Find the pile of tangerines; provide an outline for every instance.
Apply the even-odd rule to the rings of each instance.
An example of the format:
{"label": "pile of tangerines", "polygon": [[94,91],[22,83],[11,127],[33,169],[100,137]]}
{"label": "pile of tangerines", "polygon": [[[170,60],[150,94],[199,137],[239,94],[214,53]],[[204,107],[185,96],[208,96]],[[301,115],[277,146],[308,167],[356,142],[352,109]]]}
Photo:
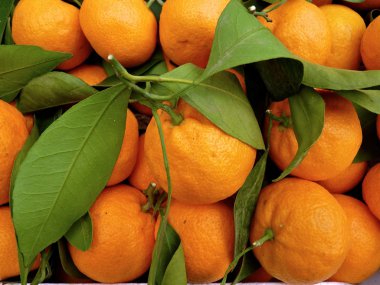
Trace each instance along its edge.
{"label": "pile of tangerines", "polygon": [[[167,220],[181,239],[187,279],[191,283],[217,282],[230,271],[234,256],[235,225],[233,204],[236,194],[243,185],[259,158],[257,150],[220,129],[196,109],[180,98],[175,108],[160,110],[154,119],[149,108],[137,102],[128,109],[123,142],[119,156],[106,186],[90,209],[93,231],[91,246],[86,252],[66,243],[74,266],[89,279],[72,279],[60,268],[53,272],[53,280],[63,282],[129,282],[143,276],[149,270],[160,220],[157,214],[168,202],[166,192],[171,188],[171,202]],[[254,256],[262,267],[247,278],[247,282],[276,279],[288,283],[311,284],[327,280],[354,283],[361,283],[380,270],[380,165],[374,158],[359,162],[354,161],[364,139],[362,127],[354,104],[331,91],[318,89],[325,103],[324,127],[319,138],[288,177],[262,187],[252,219],[250,235]],[[208,61],[218,20],[229,0],[168,0],[164,2],[158,20],[144,0],[91,0],[77,1],[47,0],[19,0],[10,16],[12,37],[16,45],[35,45],[47,50],[71,53],[73,57],[56,68],[81,79],[89,85],[97,85],[109,76],[100,61],[108,61],[110,54],[127,69],[137,67],[149,61],[155,51],[161,48],[167,71],[190,62],[204,69]],[[380,2],[376,0],[366,0],[360,3],[323,1],[289,0],[275,3],[268,7],[266,16],[257,18],[267,28],[294,54],[310,62],[336,68],[356,70],[380,70],[380,17],[376,17]],[[0,282],[19,275],[18,248],[9,205],[11,177],[14,162],[33,128],[33,114],[21,114],[14,104],[0,100],[0,259]],[[290,103],[286,100],[268,103],[269,113],[261,127],[268,146],[271,167],[266,170],[277,173],[287,168],[297,153],[298,145],[291,118]],[[169,165],[165,164],[160,134],[157,124],[161,126]],[[233,69],[244,90],[249,79]],[[37,269],[41,263],[39,257],[30,269]],[[377,134],[380,140],[380,119],[377,119]],[[372,22],[365,17],[372,14]],[[168,166],[171,171],[168,183]]]}

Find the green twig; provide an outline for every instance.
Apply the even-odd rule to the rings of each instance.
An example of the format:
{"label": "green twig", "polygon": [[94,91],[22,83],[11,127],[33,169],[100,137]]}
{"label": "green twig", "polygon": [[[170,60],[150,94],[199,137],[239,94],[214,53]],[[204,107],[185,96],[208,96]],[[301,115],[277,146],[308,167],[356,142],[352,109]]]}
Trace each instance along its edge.
{"label": "green twig", "polygon": [[171,202],[172,194],[172,188],[170,171],[165,142],[162,126],[159,116],[157,112],[157,108],[153,108],[152,111],[153,116],[156,122],[159,134],[164,163],[166,174],[168,186],[168,193],[166,205],[166,209],[163,213],[160,225],[158,232],[157,237],[155,248],[153,253],[156,258],[153,258],[151,269],[149,273],[148,280],[148,284],[156,284],[157,270],[158,265],[159,261],[158,257],[161,255],[163,238],[165,238],[166,229],[168,222],[168,216]]}
{"label": "green twig", "polygon": [[196,82],[192,80],[191,80],[172,78],[168,78],[160,76],[153,75],[141,76],[133,75],[128,72],[113,55],[109,55],[108,58],[111,64],[114,68],[119,77],[123,77],[128,80],[134,82],[163,82],[178,83],[189,84],[193,84]]}
{"label": "green twig", "polygon": [[254,242],[247,248],[234,258],[234,259],[229,266],[225,274],[221,283],[221,285],[225,285],[226,283],[228,274],[235,268],[241,258],[247,253],[255,248],[260,246],[264,244],[266,241],[273,240],[274,236],[274,233],[272,229],[268,228],[269,229],[266,229],[263,236],[259,239]]}

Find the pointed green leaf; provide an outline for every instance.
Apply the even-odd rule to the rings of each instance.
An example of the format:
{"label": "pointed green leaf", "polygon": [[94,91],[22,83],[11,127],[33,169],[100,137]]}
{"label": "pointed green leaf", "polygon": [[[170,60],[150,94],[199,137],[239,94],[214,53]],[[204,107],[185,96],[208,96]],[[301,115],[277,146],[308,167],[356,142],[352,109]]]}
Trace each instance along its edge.
{"label": "pointed green leaf", "polygon": [[163,277],[161,285],[170,285],[174,284],[181,285],[186,285],[187,283],[187,278],[185,264],[184,254],[182,244],[180,243],[178,247],[168,265],[166,269],[164,277]]}
{"label": "pointed green leaf", "polygon": [[89,249],[91,245],[92,241],[93,230],[92,225],[92,221],[90,216],[88,212],[86,214],[73,224],[69,230],[65,235],[65,237],[71,245],[83,251],[85,251]]}
{"label": "pointed green leaf", "polygon": [[177,83],[160,83],[152,86],[152,90],[158,94],[175,94],[180,97],[201,113],[217,126],[228,134],[258,149],[263,149],[264,145],[260,129],[251,106],[238,81],[234,75],[228,72],[221,72],[210,77],[201,82],[198,81],[202,74],[202,70],[191,64],[187,64],[177,68],[172,71],[161,76],[164,78],[174,78],[186,80],[189,84]]}
{"label": "pointed green leaf", "polygon": [[380,90],[351,90],[347,91],[343,90],[340,90],[335,92],[344,97],[354,103],[368,110],[377,114],[380,114]]}
{"label": "pointed green leaf", "polygon": [[362,144],[354,160],[354,162],[370,161],[379,160],[380,158],[379,137],[378,139],[376,127],[377,114],[373,113],[358,105],[354,104],[359,117],[362,129],[363,135],[363,139]]}
{"label": "pointed green leaf", "polygon": [[[269,60],[273,60],[269,63],[259,65],[261,71],[266,71],[268,68],[274,72],[273,77],[267,76],[265,81],[271,92],[283,92],[294,86],[299,87],[302,79],[303,71],[303,66],[299,59],[295,56],[265,27],[237,0],[231,0],[227,6],[219,19],[208,64],[203,77],[205,78],[224,70],[237,66],[250,63],[255,63]],[[279,74],[288,80],[279,80],[276,74]],[[280,89],[272,88],[271,82],[281,87]],[[278,97],[284,97],[283,93],[275,96]],[[272,59],[282,59],[277,61]]]}
{"label": "pointed green leaf", "polygon": [[63,238],[57,242],[59,253],[60,262],[64,271],[69,275],[78,278],[88,278],[83,274],[79,271],[73,262],[69,252],[67,248],[66,243]]}
{"label": "pointed green leaf", "polygon": [[58,52],[46,51],[38,47],[32,46],[10,45],[0,45],[0,99],[11,101],[16,97],[19,92],[30,80],[47,72],[52,70],[62,62],[71,57],[72,55]]}
{"label": "pointed green leaf", "polygon": [[[168,266],[181,243],[179,236],[166,220],[161,220],[158,237],[162,234],[162,243],[157,240],[154,248],[152,260],[149,272],[148,284],[153,285],[161,285],[166,271]],[[162,233],[159,232],[162,231]]]}
{"label": "pointed green leaf", "polygon": [[234,257],[238,256],[246,247],[249,240],[250,231],[250,227],[252,219],[253,214],[263,182],[265,173],[266,165],[268,155],[268,151],[266,151],[259,160],[254,167],[250,173],[242,187],[239,189],[234,205],[234,214],[235,234],[235,238]]}
{"label": "pointed green leaf", "polygon": [[4,33],[7,25],[8,19],[9,16],[12,10],[13,4],[14,4],[14,0],[4,0],[0,1],[0,43],[3,38]]}
{"label": "pointed green leaf", "polygon": [[302,82],[306,86],[325,89],[340,90],[350,90],[370,88],[371,87],[380,85],[380,70],[358,71],[342,69],[337,69],[316,64],[311,63],[306,61],[302,61],[304,66],[304,76]]}
{"label": "pointed green leaf", "polygon": [[22,90],[18,104],[20,111],[24,113],[32,112],[62,105],[72,104],[82,100],[97,92],[97,90],[76,77],[64,72],[49,72],[30,81]]}
{"label": "pointed green leaf", "polygon": [[78,219],[86,213],[106,184],[111,174],[122,144],[129,93],[124,86],[116,86],[95,94],[73,106],[43,132],[38,140],[29,151],[18,172],[15,182],[13,194],[13,219],[20,250],[27,266],[39,252],[62,237]]}
{"label": "pointed green leaf", "polygon": [[296,155],[288,166],[275,181],[278,181],[285,177],[292,172],[293,169],[299,165],[307,154],[308,151],[319,137],[323,129],[324,121],[325,104],[321,96],[312,88],[304,87],[299,93],[293,96],[289,97],[289,101],[291,112],[292,125],[298,144],[298,149]]}

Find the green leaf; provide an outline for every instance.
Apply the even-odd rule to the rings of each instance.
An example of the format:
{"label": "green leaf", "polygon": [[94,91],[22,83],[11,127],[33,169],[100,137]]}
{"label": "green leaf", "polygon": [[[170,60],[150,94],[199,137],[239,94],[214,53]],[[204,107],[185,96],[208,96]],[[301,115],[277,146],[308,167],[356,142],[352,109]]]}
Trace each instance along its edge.
{"label": "green leaf", "polygon": [[64,271],[69,275],[78,278],[88,278],[88,277],[81,273],[77,268],[72,260],[67,248],[66,243],[63,238],[57,242],[58,247],[60,262]]}
{"label": "green leaf", "polygon": [[39,132],[38,128],[36,124],[35,123],[28,137],[21,150],[18,154],[15,160],[12,170],[11,178],[10,197],[10,204],[11,210],[13,213],[13,195],[12,195],[15,182],[19,169],[31,147],[32,147],[39,137]]}
{"label": "green leaf", "polygon": [[5,31],[3,42],[6,45],[14,45],[14,43],[12,35],[10,19],[9,17],[8,19]]}
{"label": "green leaf", "polygon": [[150,8],[154,14],[157,20],[158,22],[160,18],[160,12],[161,14],[162,6],[157,2],[159,1],[155,1],[150,7]]}
{"label": "green leaf", "polygon": [[92,241],[93,231],[92,225],[92,221],[90,216],[88,212],[86,214],[73,224],[69,230],[65,235],[66,238],[70,244],[79,249],[83,251],[85,251],[89,249],[91,245]]}
{"label": "green leaf", "polygon": [[302,82],[306,86],[325,89],[340,90],[350,90],[370,88],[371,87],[380,85],[380,71],[376,70],[362,71],[357,71],[342,69],[337,69],[316,64],[311,63],[306,61],[302,61],[304,66],[304,76]]}
{"label": "green leaf", "polygon": [[157,49],[150,59],[147,62],[140,66],[136,68],[132,69],[129,70],[130,73],[134,75],[142,75],[150,73],[148,71],[161,62],[164,62],[162,51],[159,49]]}
{"label": "green leaf", "polygon": [[48,249],[41,251],[41,259],[39,267],[37,272],[32,282],[31,281],[31,285],[37,285],[44,282],[47,279],[51,277],[52,273],[51,267],[49,262],[51,257],[53,253],[52,248],[48,248]]}
{"label": "green leaf", "polygon": [[238,256],[246,247],[249,240],[250,231],[250,227],[252,219],[253,214],[263,182],[265,173],[266,165],[268,155],[268,151],[266,151],[259,160],[254,167],[250,173],[242,187],[239,189],[234,205],[234,214],[235,234],[235,238],[234,257]]}
{"label": "green leaf", "polygon": [[[303,66],[299,59],[295,56],[266,28],[251,14],[247,10],[238,0],[232,0],[226,7],[219,19],[208,64],[203,77],[206,78],[223,70],[240,65],[268,60],[281,59],[280,61],[276,62],[276,66],[272,68],[287,78],[291,78],[292,82],[283,82],[279,80],[274,76],[270,78],[266,76],[266,82],[270,81],[276,81],[277,86],[283,83],[285,87],[281,87],[280,91],[286,90],[287,86],[299,86],[302,79]],[[265,71],[265,67],[260,69]]]}
{"label": "green leaf", "polygon": [[291,61],[285,58],[277,58],[279,59],[274,59],[258,62],[254,64],[255,68],[258,70],[259,74],[265,85],[268,92],[270,93],[273,100],[278,101],[285,99],[298,92],[300,88],[301,84],[301,79],[303,75],[303,71],[300,66],[298,61]]}
{"label": "green leaf", "polygon": [[170,285],[174,284],[181,285],[186,285],[187,283],[187,279],[185,263],[183,248],[181,242],[178,247],[168,265],[166,269],[164,277],[163,277],[161,285]]}
{"label": "green leaf", "polygon": [[241,266],[238,273],[233,282],[235,282],[233,284],[240,282],[249,276],[254,272],[260,268],[261,266],[257,259],[255,257],[252,250],[243,256]]}
{"label": "green leaf", "polygon": [[354,104],[359,117],[362,129],[363,135],[363,141],[361,146],[353,162],[358,162],[374,160],[380,160],[380,155],[379,140],[377,135],[376,126],[377,114],[375,114],[358,105]]}
{"label": "green leaf", "polygon": [[8,22],[8,18],[12,10],[14,2],[14,0],[4,0],[0,1],[0,43],[3,38],[4,33]]}
{"label": "green leaf", "polygon": [[292,170],[300,164],[310,148],[316,141],[319,137],[323,129],[324,121],[325,104],[322,98],[313,88],[303,87],[299,93],[293,96],[289,97],[289,101],[291,112],[292,125],[298,144],[298,149],[296,154],[292,161],[289,165],[274,182],[280,180],[292,172]]}
{"label": "green leaf", "polygon": [[380,112],[380,90],[351,90],[347,91],[343,90],[340,90],[335,92],[344,97],[354,103],[372,112],[379,114]]}
{"label": "green leaf", "polygon": [[38,125],[38,130],[39,128],[40,133],[42,133],[55,121],[60,117],[61,117],[63,113],[63,109],[59,107],[60,108],[45,109],[47,110],[37,111],[35,114],[35,124]]}
{"label": "green leaf", "polygon": [[163,237],[162,242],[156,242],[153,253],[152,261],[150,267],[148,280],[148,284],[153,285],[161,285],[165,275],[165,273],[169,265],[181,243],[179,236],[166,220],[161,220],[158,235],[158,237],[161,233]]}
{"label": "green leaf", "polygon": [[228,72],[221,72],[210,77],[201,82],[198,81],[202,73],[201,69],[191,64],[187,64],[177,68],[172,71],[161,76],[164,78],[172,78],[183,79],[189,82],[189,84],[175,83],[161,83],[152,85],[152,90],[157,94],[175,94],[182,98],[206,117],[213,123],[228,134],[258,149],[264,149],[264,145],[260,129],[251,106],[238,81],[234,75]]}
{"label": "green leaf", "polygon": [[71,108],[45,130],[30,150],[20,168],[15,183],[13,194],[13,219],[20,250],[27,266],[39,252],[62,237],[78,219],[86,213],[99,194],[104,188],[112,172],[114,165],[119,154],[124,135],[126,110],[130,93],[122,86],[115,86],[93,95],[75,105]]}
{"label": "green leaf", "polygon": [[18,107],[21,112],[26,113],[63,105],[72,104],[82,100],[97,92],[97,90],[76,77],[64,72],[50,72],[31,80],[22,90],[18,103]]}
{"label": "green leaf", "polygon": [[46,51],[38,47],[32,46],[10,45],[0,45],[0,98],[8,102],[14,100],[14,99],[22,88],[32,79],[45,73],[52,70],[62,62],[70,58],[72,55],[58,52]]}
{"label": "green leaf", "polygon": [[[10,201],[9,201],[11,212],[13,218],[13,192],[15,180],[17,176],[20,167],[30,149],[39,137],[39,131],[36,124],[35,124],[32,129],[27,139],[22,148],[18,154],[15,160],[12,170],[10,188]],[[19,264],[21,282],[26,284],[28,274],[31,266],[24,266],[23,258],[18,247],[18,254]],[[17,235],[16,238],[17,240]]]}

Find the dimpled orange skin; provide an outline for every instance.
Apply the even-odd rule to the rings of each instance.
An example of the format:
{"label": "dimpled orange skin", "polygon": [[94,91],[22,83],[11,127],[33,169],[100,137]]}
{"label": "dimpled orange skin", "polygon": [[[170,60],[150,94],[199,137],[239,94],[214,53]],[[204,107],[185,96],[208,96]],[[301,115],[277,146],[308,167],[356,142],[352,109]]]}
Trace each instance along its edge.
{"label": "dimpled orange skin", "polygon": [[[319,64],[325,64],[328,57],[331,51],[332,41],[332,35],[326,18],[322,11],[315,5],[304,0],[288,1],[276,9],[268,13],[270,19],[273,21],[268,23],[262,16],[257,18],[263,25],[270,29],[275,36],[293,53],[308,61]],[[272,4],[269,8],[276,4]]]}
{"label": "dimpled orange skin", "polygon": [[112,54],[120,63],[126,67],[132,67],[140,65],[148,60],[154,51],[157,39],[157,22],[154,15],[147,6],[144,0],[84,0],[80,12],[80,23],[84,33],[94,49],[103,59],[107,60],[109,54]]}
{"label": "dimpled orange skin", "polygon": [[380,70],[380,17],[378,16],[369,24],[362,38],[361,47],[361,53],[362,59],[366,69],[371,70]]}
{"label": "dimpled orange skin", "polygon": [[234,229],[233,212],[232,208],[221,202],[205,205],[196,205],[186,204],[173,200],[170,209],[168,220],[180,237],[184,252],[187,276],[189,282],[194,283],[209,283],[214,282],[222,278],[233,259],[234,239]]}
{"label": "dimpled orange skin", "polygon": [[365,162],[353,163],[351,165],[336,176],[326,180],[316,182],[321,185],[325,188],[331,193],[341,194],[347,192],[351,190],[362,181],[363,178],[366,173],[368,167],[368,163],[364,161]]}
{"label": "dimpled orange skin", "polygon": [[138,145],[138,135],[139,137],[138,128],[138,123],[136,118],[132,112],[128,108],[127,114],[125,131],[120,153],[117,160],[110,178],[107,184],[109,186],[117,184],[121,182],[127,178],[132,172],[135,165],[137,159]]}
{"label": "dimpled orange skin", "polygon": [[380,178],[380,163],[378,163],[373,166],[370,169],[367,173],[362,183],[362,190],[363,198],[365,202],[368,206],[372,213],[380,220],[380,182],[379,184]]}
{"label": "dimpled orange skin", "polygon": [[[303,160],[290,174],[302,178],[314,181],[325,180],[333,177],[339,174],[351,164],[359,149],[362,141],[362,132],[360,122],[354,107],[351,102],[333,93],[322,94],[325,104],[325,115],[324,126],[321,135],[310,149]],[[293,129],[280,126],[278,122],[274,120],[270,140],[271,145],[269,153],[271,158],[282,171],[290,164],[298,149],[298,144]],[[287,100],[279,102],[275,102],[271,104],[270,109],[272,113],[278,116],[283,114],[290,117],[290,108]],[[269,125],[267,120],[266,125]]]}
{"label": "dimpled orange skin", "polygon": [[211,49],[217,22],[223,10],[230,0],[211,0],[207,1],[201,0],[167,0],[162,8],[159,26],[160,42],[164,52],[175,64],[180,65],[187,63],[192,63],[203,68],[207,65]]}
{"label": "dimpled orange skin", "polygon": [[11,174],[14,162],[18,153],[24,144],[28,136],[29,132],[27,128],[26,121],[22,114],[14,107],[4,101],[0,100],[0,205],[8,203],[9,199],[10,183]]}
{"label": "dimpled orange skin", "polygon": [[366,29],[365,23],[362,17],[355,11],[343,5],[331,4],[329,5],[325,5],[320,7],[321,10],[325,15],[328,21],[331,31],[333,31],[332,44],[331,52],[327,59],[325,65],[336,68],[356,70],[360,68],[361,58],[360,50],[361,40]]}
{"label": "dimpled orange skin", "polygon": [[73,57],[59,65],[57,69],[67,70],[71,69],[81,64],[90,54],[92,50],[90,45],[82,32],[79,22],[79,9],[61,0],[21,0],[17,5],[14,12],[12,22],[12,35],[16,44],[21,45],[35,45],[47,50],[71,53]]}
{"label": "dimpled orange skin", "polygon": [[[18,255],[17,244],[14,228],[11,216],[10,208],[7,206],[1,206],[0,209],[0,281],[4,280],[10,277],[16,276],[20,274],[18,259]],[[32,267],[32,270],[38,268],[40,261],[40,257],[38,257]]]}
{"label": "dimpled orange skin", "polygon": [[107,74],[105,70],[102,66],[98,65],[83,64],[71,70],[68,73],[76,77],[77,77],[85,82],[90,85],[95,85],[102,82],[103,80],[107,78]]}
{"label": "dimpled orange skin", "polygon": [[350,244],[350,230],[346,215],[336,199],[325,189],[317,183],[297,178],[286,178],[278,182],[270,184],[261,190],[254,217],[251,226],[250,241],[254,242],[262,237],[266,229],[271,228],[274,233],[274,239],[266,242],[261,246],[254,249],[254,254],[267,272],[275,278],[287,283],[298,283],[311,284],[320,282],[332,276],[342,264],[347,254]]}
{"label": "dimpled orange skin", "polygon": [[[160,112],[160,120],[162,124],[170,170],[172,185],[172,194],[174,198],[182,202],[196,204],[204,204],[213,203],[224,199],[234,194],[241,187],[252,168],[256,157],[256,150],[237,139],[225,133],[213,124],[205,117],[185,102],[180,100],[176,109],[184,118],[180,125],[173,126],[169,115],[165,112]],[[146,130],[144,147],[148,164],[155,179],[166,192],[168,187],[159,136],[155,120],[152,119]]]}
{"label": "dimpled orange skin", "polygon": [[358,200],[349,196],[341,195],[333,195],[342,207],[347,215],[351,230],[352,241],[346,258],[344,262],[337,272],[330,278],[330,281],[344,282],[357,284],[362,282],[375,273],[380,267],[380,221],[376,219],[365,204]]}
{"label": "dimpled orange skin", "polygon": [[90,209],[90,214],[93,226],[93,238],[91,246],[87,251],[82,251],[68,244],[68,248],[74,263],[79,270],[88,277],[99,282],[106,283],[127,282],[133,280],[143,274],[150,266],[154,244],[154,228],[155,222],[150,214],[142,212],[141,208],[146,202],[146,198],[139,190],[129,186],[120,184],[116,186],[104,189]]}
{"label": "dimpled orange skin", "polygon": [[133,186],[141,190],[143,190],[147,189],[147,188],[151,182],[155,182],[147,163],[145,156],[144,146],[145,140],[145,136],[144,134],[139,137],[138,147],[138,151],[137,160],[134,168],[131,174],[128,179],[129,183]]}

